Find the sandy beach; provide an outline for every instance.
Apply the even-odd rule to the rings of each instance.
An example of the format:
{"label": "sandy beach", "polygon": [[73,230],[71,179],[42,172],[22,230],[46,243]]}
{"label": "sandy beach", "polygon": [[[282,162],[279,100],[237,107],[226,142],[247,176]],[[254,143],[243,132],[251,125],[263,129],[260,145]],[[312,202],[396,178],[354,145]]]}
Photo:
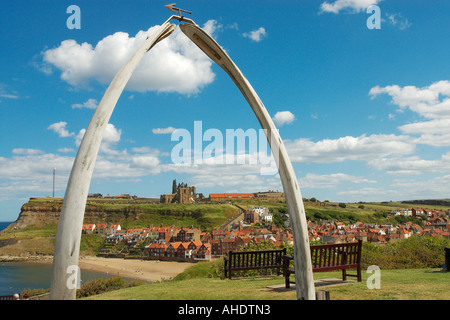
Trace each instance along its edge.
{"label": "sandy beach", "polygon": [[106,273],[119,276],[147,281],[158,281],[171,279],[193,264],[194,263],[166,261],[140,260],[129,259],[111,258],[87,257],[80,257],[79,264],[81,271],[88,270]]}
{"label": "sandy beach", "polygon": [[[170,280],[183,271],[195,263],[183,262],[146,260],[125,259],[117,258],[106,258],[87,256],[82,256],[79,260],[79,266],[82,272],[85,270],[100,272],[119,276],[147,281],[153,281]],[[0,261],[18,261],[34,263],[48,264],[52,264],[53,261],[52,256],[41,256],[37,257],[31,256],[26,258],[9,256],[4,258]]]}

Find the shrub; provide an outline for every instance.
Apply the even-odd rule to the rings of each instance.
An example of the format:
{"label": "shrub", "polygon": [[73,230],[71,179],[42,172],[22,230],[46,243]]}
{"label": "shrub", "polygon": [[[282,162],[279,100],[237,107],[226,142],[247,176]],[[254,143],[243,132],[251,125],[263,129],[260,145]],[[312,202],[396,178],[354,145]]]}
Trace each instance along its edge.
{"label": "shrub", "polygon": [[442,238],[423,236],[414,236],[409,238],[392,243],[388,243],[383,246],[376,246],[370,243],[364,243],[362,250],[362,267],[364,268],[370,265],[376,265],[381,268],[390,269],[425,268],[439,268],[443,266],[444,262],[444,248],[450,246],[450,240]]}
{"label": "shrub", "polygon": [[93,295],[124,288],[131,287],[143,284],[142,281],[133,280],[129,282],[121,277],[114,277],[110,278],[101,278],[90,281],[82,285],[80,289],[77,292],[77,298],[87,297]]}

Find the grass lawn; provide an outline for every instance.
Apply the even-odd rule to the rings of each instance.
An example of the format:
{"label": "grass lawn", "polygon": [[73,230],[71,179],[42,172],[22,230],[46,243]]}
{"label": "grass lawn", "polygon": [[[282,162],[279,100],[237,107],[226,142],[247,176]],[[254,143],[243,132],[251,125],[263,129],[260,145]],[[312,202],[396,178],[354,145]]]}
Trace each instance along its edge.
{"label": "grass lawn", "polygon": [[[266,287],[284,283],[284,278],[278,277],[261,279],[222,280],[215,278],[197,278],[147,284],[136,287],[109,292],[87,298],[94,300],[296,300],[295,290],[274,290]],[[331,300],[450,300],[450,293],[448,289],[450,284],[450,273],[434,272],[430,269],[404,269],[400,270],[381,270],[381,289],[367,289],[367,279],[371,275],[363,270],[363,282],[354,282],[332,286],[316,287],[316,291],[321,290],[326,290],[330,291]],[[314,273],[314,279],[336,278],[341,279],[341,272]]]}

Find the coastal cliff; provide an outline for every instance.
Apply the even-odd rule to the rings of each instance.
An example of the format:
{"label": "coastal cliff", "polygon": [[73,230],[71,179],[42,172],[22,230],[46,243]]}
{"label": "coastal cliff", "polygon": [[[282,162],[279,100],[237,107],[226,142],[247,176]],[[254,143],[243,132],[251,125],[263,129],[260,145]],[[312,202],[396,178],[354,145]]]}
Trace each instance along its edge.
{"label": "coastal cliff", "polygon": [[[227,204],[162,204],[153,199],[88,199],[85,210],[84,219],[84,224],[97,224],[101,223],[114,224],[120,224],[123,229],[139,227],[146,227],[150,225],[172,225],[176,227],[189,226],[193,225],[207,231],[211,230],[234,218],[239,212],[237,207]],[[4,261],[19,260],[28,260],[32,257],[41,257],[53,254],[56,231],[63,203],[63,198],[30,198],[28,202],[22,205],[20,213],[16,221],[0,233],[0,260]],[[83,246],[87,253],[94,246],[91,242],[95,240],[85,235]]]}
{"label": "coastal cliff", "polygon": [[[43,198],[30,198],[29,202],[22,205],[20,213],[16,221],[11,224],[6,230],[22,230],[27,227],[32,226],[37,228],[41,228],[46,225],[58,223],[60,215],[62,209],[63,199],[47,200],[43,200]],[[98,206],[88,201],[85,211],[84,220],[85,224],[94,223],[101,223],[105,222],[110,223],[119,223],[132,215],[137,218],[140,215],[145,213],[145,211],[137,209],[123,203],[117,203],[117,208],[112,207],[106,208],[104,205]]]}
{"label": "coastal cliff", "polygon": [[21,207],[21,211],[16,221],[11,224],[7,229],[17,230],[21,230],[29,226],[34,226],[38,228],[42,227],[45,225],[53,223],[58,223],[62,205],[48,206],[34,206],[27,203]]}
{"label": "coastal cliff", "polygon": [[[227,204],[166,204],[156,203],[154,199],[134,199],[120,200],[88,199],[86,205],[84,216],[84,224],[91,224],[105,223],[112,224],[120,224],[126,227],[143,226],[152,224],[156,224],[195,225],[207,230],[223,223],[234,216],[239,212],[237,207]],[[63,203],[63,198],[30,198],[28,202],[22,205],[20,213],[16,221],[11,224],[5,231],[19,231],[31,226],[35,228],[41,228],[47,225],[57,225],[58,223]]]}

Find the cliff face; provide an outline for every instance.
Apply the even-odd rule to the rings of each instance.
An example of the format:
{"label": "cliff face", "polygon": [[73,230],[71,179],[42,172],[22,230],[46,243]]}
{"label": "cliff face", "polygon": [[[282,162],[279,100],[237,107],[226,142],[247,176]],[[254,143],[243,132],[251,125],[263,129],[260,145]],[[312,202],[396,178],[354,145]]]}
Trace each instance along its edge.
{"label": "cliff face", "polygon": [[52,223],[58,223],[61,210],[61,206],[58,205],[49,207],[31,206],[26,204],[22,206],[21,211],[18,218],[14,223],[10,225],[10,228],[15,228],[17,231],[31,225],[34,225],[39,228],[45,225]]}
{"label": "cliff face", "polygon": [[[21,211],[17,220],[9,226],[8,230],[20,230],[32,225],[39,228],[52,223],[56,224],[58,223],[62,207],[62,201],[50,203],[41,203],[37,204],[30,200],[30,201],[22,206]],[[128,207],[105,210],[94,205],[87,204],[84,217],[84,223],[88,224],[91,223],[96,223],[96,224],[104,222],[111,223],[117,223],[131,216],[136,220],[143,213],[143,211]]]}
{"label": "cliff face", "polygon": [[[85,210],[84,217],[84,224],[96,224],[103,223],[134,227],[136,225],[152,225],[167,224],[179,226],[194,225],[206,230],[216,227],[224,223],[233,218],[239,213],[239,209],[234,206],[226,204],[160,204],[159,200],[147,199],[140,199],[116,200],[100,199],[88,199]],[[58,223],[63,204],[63,198],[32,198],[22,206],[20,214],[18,218],[7,230],[18,231],[30,226],[38,228],[51,224],[55,225]]]}

